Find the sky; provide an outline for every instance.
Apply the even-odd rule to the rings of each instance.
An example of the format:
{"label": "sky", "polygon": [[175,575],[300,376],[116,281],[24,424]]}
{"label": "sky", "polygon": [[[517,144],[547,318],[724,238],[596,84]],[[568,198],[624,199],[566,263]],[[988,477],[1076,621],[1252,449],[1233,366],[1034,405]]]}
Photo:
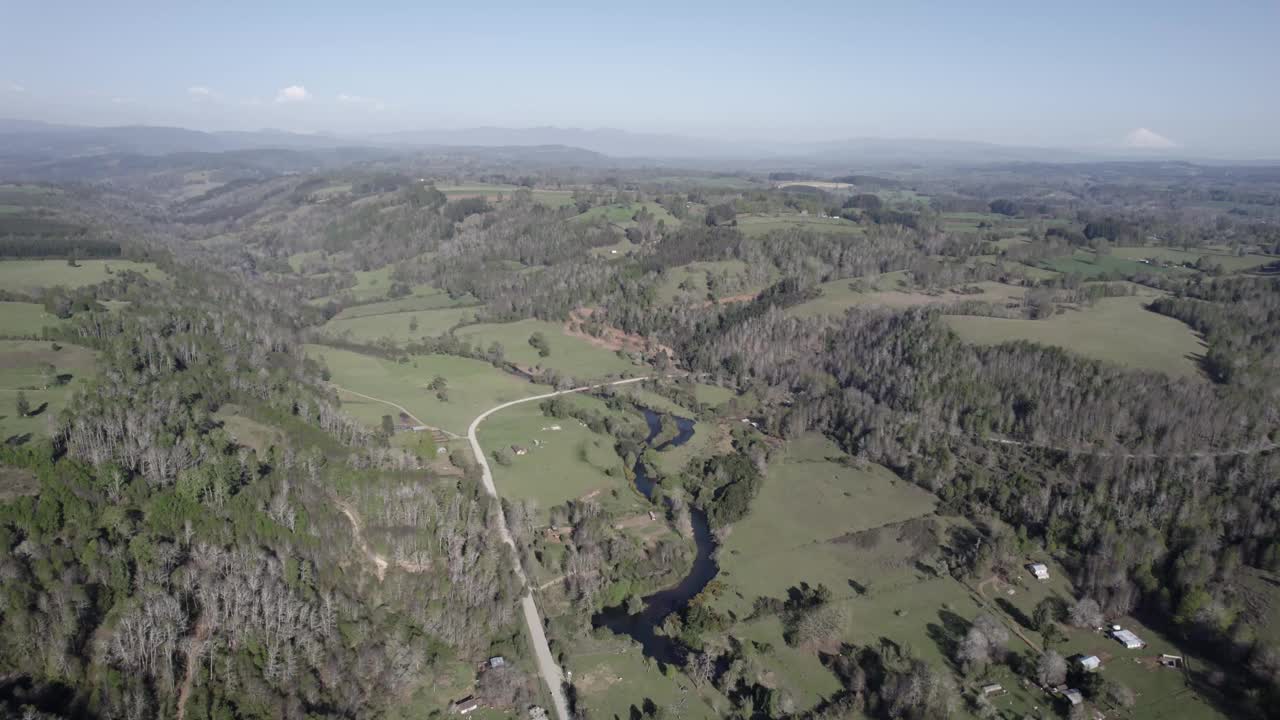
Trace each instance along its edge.
{"label": "sky", "polygon": [[807,141],[859,137],[930,138],[1069,148],[1172,147],[1194,154],[1230,157],[1280,157],[1280,3],[1275,0],[1055,2],[884,2],[662,2],[585,3],[521,2],[253,2],[0,0],[0,117],[95,125],[153,124],[212,130],[269,128],[343,134],[485,126],[610,128],[737,140]]}

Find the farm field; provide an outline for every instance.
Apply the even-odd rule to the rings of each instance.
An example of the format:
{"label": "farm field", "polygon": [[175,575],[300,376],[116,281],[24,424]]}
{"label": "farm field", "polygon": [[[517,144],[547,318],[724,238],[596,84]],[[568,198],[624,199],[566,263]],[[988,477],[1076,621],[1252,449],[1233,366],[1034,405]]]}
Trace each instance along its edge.
{"label": "farm field", "polygon": [[901,479],[886,469],[872,464],[861,470],[832,461],[844,455],[832,441],[812,433],[790,442],[782,458],[771,462],[768,477],[748,516],[735,523],[720,552],[722,577],[742,595],[734,608],[742,613],[757,596],[785,597],[786,589],[801,582],[826,583],[837,597],[850,594],[849,579],[874,587],[869,577],[854,578],[843,559],[853,548],[836,540],[844,535],[932,513],[936,500],[929,493]]}
{"label": "farm field", "polygon": [[[403,364],[375,357],[319,345],[308,345],[304,347],[308,356],[324,362],[330,370],[332,383],[346,389],[402,405],[425,423],[464,436],[472,419],[489,408],[504,402],[546,392],[549,388],[533,384],[497,369],[483,361],[444,355],[418,355]],[[383,415],[397,416],[398,411],[388,405],[340,392],[344,410],[372,427],[378,427]],[[438,375],[447,381],[448,402],[441,401],[426,387]]]}
{"label": "farm field", "polygon": [[624,228],[634,226],[633,216],[645,207],[654,215],[655,222],[662,221],[669,229],[679,225],[680,221],[669,213],[663,206],[656,202],[650,201],[639,203],[619,203],[606,206],[593,207],[573,218],[574,222],[589,222],[598,218],[602,218],[610,224]]}
{"label": "farm field", "polygon": [[[500,197],[505,200],[522,188],[519,186],[482,183],[467,183],[465,184],[439,185],[435,186],[451,200],[473,197],[483,197],[490,201],[497,201]],[[530,189],[535,202],[557,209],[573,203],[572,190]]]}
{"label": "farm field", "polygon": [[793,228],[811,230],[817,232],[829,232],[859,234],[863,231],[855,222],[839,218],[826,218],[819,216],[792,214],[794,215],[766,215],[744,214],[737,217],[737,228],[746,235],[754,237],[766,234],[773,230]]}
{"label": "farm field", "polygon": [[139,263],[123,259],[100,260],[80,260],[77,267],[71,267],[65,260],[50,259],[46,260],[0,260],[0,287],[17,292],[29,292],[33,290],[58,286],[76,288],[103,282],[112,278],[111,272],[136,271],[155,280],[162,280],[167,276],[152,263]]}
{"label": "farm field", "polygon": [[1156,259],[1171,263],[1196,263],[1202,258],[1207,259],[1210,263],[1220,265],[1228,272],[1235,272],[1253,269],[1280,261],[1280,257],[1257,254],[1251,254],[1240,256],[1234,254],[1196,250],[1186,250],[1157,246],[1116,246],[1111,249],[1111,254],[1117,257],[1131,260]]}
{"label": "farm field", "polygon": [[458,298],[451,298],[446,292],[427,287],[412,295],[397,299],[352,306],[341,311],[332,319],[337,321],[414,311],[434,310],[474,305],[477,301],[470,295]]}
{"label": "farm field", "polygon": [[[488,453],[491,470],[500,496],[512,500],[530,500],[536,505],[538,517],[545,523],[550,507],[593,493],[628,495],[633,493],[623,471],[623,461],[614,450],[614,440],[610,435],[594,433],[574,418],[545,417],[535,401],[506,409],[487,418],[477,431],[481,445]],[[579,406],[604,404],[592,398],[573,397],[566,400]],[[495,451],[511,462],[508,466],[494,460]],[[512,446],[523,448],[527,454],[517,456]]]}
{"label": "farm field", "polygon": [[[585,340],[565,335],[560,325],[543,321],[528,319],[510,323],[470,325],[459,329],[455,333],[460,339],[467,340],[477,347],[487,348],[496,341],[502,345],[506,359],[526,368],[549,368],[578,380],[597,379],[612,375],[643,372],[643,368],[619,356],[613,351],[593,345]],[[529,344],[529,339],[534,332],[544,333],[551,351],[550,357],[539,357],[538,351]]]}
{"label": "farm field", "polygon": [[896,290],[875,290],[860,292],[851,288],[857,281],[846,279],[821,284],[822,296],[787,309],[788,314],[803,317],[810,317],[818,315],[838,315],[854,305],[876,305],[894,308],[902,308],[932,304],[946,305],[969,301],[976,301],[1002,304],[1022,298],[1026,288],[991,281],[972,283],[972,287],[982,288],[982,293],[967,294],[949,291],[935,293],[911,292]]}
{"label": "farm field", "polygon": [[36,303],[14,302],[0,302],[0,336],[40,337],[45,326],[56,326],[65,322],[52,314],[45,311],[44,306]]}
{"label": "farm field", "polygon": [[1145,297],[1102,298],[1092,307],[1077,311],[1069,310],[1044,320],[1030,320],[969,316],[948,316],[943,319],[965,341],[978,344],[995,344],[1016,340],[1024,340],[1063,348],[1090,357],[1131,367],[1158,371],[1181,377],[1201,377],[1196,358],[1204,352],[1204,344],[1189,327],[1177,320],[1144,309]]}
{"label": "farm field", "polygon": [[710,684],[698,689],[682,672],[663,673],[656,663],[646,660],[637,646],[625,639],[586,642],[582,652],[570,652],[568,666],[579,694],[579,700],[591,717],[606,720],[640,717],[646,700],[650,701],[669,717],[687,718],[691,720],[708,720],[721,717],[730,705]]}
{"label": "farm field", "polygon": [[[344,337],[348,336],[355,340],[367,342],[388,338],[398,343],[403,343],[444,334],[459,324],[474,320],[476,309],[472,306],[429,310],[397,312],[333,319],[320,328],[327,334]],[[411,324],[417,321],[416,329],[411,329]]]}
{"label": "farm field", "polygon": [[[52,350],[52,343],[46,341],[0,340],[0,439],[25,436],[42,437],[48,435],[48,421],[62,410],[76,391],[85,385],[94,374],[96,357],[91,350],[74,345],[62,344],[60,350]],[[16,410],[16,401],[19,391],[24,393],[34,414],[27,417],[18,417]],[[42,369],[47,364],[52,364],[61,380],[46,389]]]}
{"label": "farm field", "polygon": [[1177,271],[1143,263],[1114,254],[1106,255],[1099,255],[1091,251],[1079,250],[1072,255],[1042,261],[1039,267],[1065,274],[1078,274],[1087,278],[1092,278],[1111,274],[1124,275],[1142,272],[1148,273],[1157,272],[1177,272]]}

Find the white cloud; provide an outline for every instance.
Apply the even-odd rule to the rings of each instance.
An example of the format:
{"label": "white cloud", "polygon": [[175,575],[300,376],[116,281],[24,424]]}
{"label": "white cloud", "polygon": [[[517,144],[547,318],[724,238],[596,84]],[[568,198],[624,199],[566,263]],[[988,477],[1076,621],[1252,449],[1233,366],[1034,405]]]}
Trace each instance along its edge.
{"label": "white cloud", "polygon": [[8,84],[7,88],[10,92],[17,93],[26,93],[26,88],[22,85],[11,80]]}
{"label": "white cloud", "polygon": [[187,88],[187,94],[194,99],[211,99],[217,96],[209,87],[197,85]]}
{"label": "white cloud", "polygon": [[337,101],[344,104],[365,106],[376,111],[380,111],[385,109],[385,105],[382,101],[357,95],[345,94],[346,93],[337,95]]}
{"label": "white cloud", "polygon": [[298,102],[308,100],[311,96],[305,87],[297,85],[291,85],[280,90],[276,96],[276,102],[280,103],[291,102]]}
{"label": "white cloud", "polygon": [[1128,148],[1148,150],[1155,149],[1168,149],[1178,147],[1178,144],[1166,137],[1146,128],[1137,128],[1125,136],[1123,143]]}

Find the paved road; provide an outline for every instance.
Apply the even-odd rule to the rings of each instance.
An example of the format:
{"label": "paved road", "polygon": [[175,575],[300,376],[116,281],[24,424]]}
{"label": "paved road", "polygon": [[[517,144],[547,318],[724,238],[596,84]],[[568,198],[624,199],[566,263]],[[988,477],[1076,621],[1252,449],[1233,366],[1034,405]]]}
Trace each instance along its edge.
{"label": "paved road", "polygon": [[[552,655],[545,635],[542,621],[519,558],[514,541],[505,522],[505,517],[499,508],[497,518],[500,537],[511,548],[515,561],[515,568],[525,592],[522,602],[523,612],[532,642],[538,667],[551,695],[558,720],[569,720],[569,713],[563,690],[563,671]],[[498,498],[491,471],[484,452],[478,441],[477,428],[488,416],[514,405],[546,399],[560,395],[585,391],[601,387],[623,385],[653,379],[645,377],[586,386],[529,397],[501,404],[484,412],[473,420],[468,429],[467,436],[474,455],[482,471],[482,482],[486,491],[491,497]]]}

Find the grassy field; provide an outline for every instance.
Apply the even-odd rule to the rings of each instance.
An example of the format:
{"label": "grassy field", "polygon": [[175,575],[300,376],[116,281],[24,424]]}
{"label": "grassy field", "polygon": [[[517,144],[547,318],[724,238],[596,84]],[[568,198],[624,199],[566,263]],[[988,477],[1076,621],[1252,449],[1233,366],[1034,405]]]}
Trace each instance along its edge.
{"label": "grassy field", "polygon": [[[349,336],[355,340],[369,342],[389,337],[398,344],[444,334],[457,325],[474,320],[476,310],[473,306],[430,310],[395,312],[343,318],[337,317],[320,328],[326,333],[337,336]],[[411,324],[416,320],[416,329],[411,329]]]}
{"label": "grassy field", "polygon": [[[324,362],[330,370],[332,382],[341,387],[402,405],[424,422],[463,435],[472,419],[484,411],[503,402],[545,392],[548,388],[529,383],[481,361],[442,355],[413,356],[407,364],[318,345],[309,345],[304,348],[309,356]],[[384,404],[351,395],[342,395],[345,412],[373,427],[379,425],[382,415],[396,416],[398,411]],[[442,402],[427,386],[438,374],[448,382],[448,402]]]}
{"label": "grassy field", "polygon": [[810,230],[817,232],[859,234],[863,231],[857,224],[849,220],[809,215],[767,215],[745,214],[737,217],[737,228],[746,235],[754,237],[776,230],[792,228]]}
{"label": "grassy field", "polygon": [[822,295],[815,299],[789,308],[786,313],[801,317],[809,317],[819,315],[838,315],[854,305],[875,305],[896,308],[903,308],[929,304],[953,304],[966,301],[977,301],[1002,304],[1022,298],[1025,288],[994,282],[979,282],[970,284],[983,290],[980,294],[965,294],[949,291],[930,293],[895,290],[873,290],[862,292],[852,289],[853,280],[844,279],[821,284]]}
{"label": "grassy field", "polygon": [[592,642],[588,652],[571,653],[568,666],[579,695],[579,702],[591,717],[603,720],[625,720],[638,716],[646,699],[664,711],[666,717],[706,720],[723,717],[729,709],[729,703],[715,689],[708,686],[697,689],[683,673],[673,669],[665,676],[656,664],[645,659],[639,650],[621,639],[610,642]]}
{"label": "grassy field", "polygon": [[72,267],[64,260],[10,260],[0,261],[0,287],[13,291],[24,292],[58,286],[73,288],[100,283],[112,278],[110,272],[136,271],[158,281],[166,276],[152,263],[138,263],[126,260],[80,260],[77,267]]}
{"label": "grassy field", "polygon": [[0,302],[0,336],[18,336],[23,337],[40,336],[44,327],[61,325],[63,321],[45,311],[43,305],[34,303],[12,302]]}
{"label": "grassy field", "polygon": [[1072,255],[1041,261],[1042,268],[1066,274],[1078,274],[1087,278],[1097,277],[1109,274],[1119,274],[1124,275],[1136,273],[1167,272],[1169,270],[1114,254],[1099,255],[1091,251],[1079,250]]}
{"label": "grassy field", "polygon": [[673,228],[679,225],[680,221],[669,213],[663,206],[656,202],[649,201],[634,203],[619,203],[606,206],[594,207],[574,217],[572,221],[589,222],[598,218],[602,218],[609,223],[624,228],[636,225],[632,217],[642,208],[646,208],[655,216],[655,221],[663,221],[668,228]]}
{"label": "grassy field", "polygon": [[[584,340],[566,335],[559,324],[530,319],[511,323],[469,325],[458,330],[455,335],[485,349],[495,342],[502,344],[507,359],[524,367],[534,368],[539,366],[552,369],[577,379],[595,379],[625,373],[641,373],[644,369],[617,355],[614,351],[595,346]],[[539,357],[538,351],[529,344],[529,339],[534,332],[542,332],[551,350],[550,357]]]}
{"label": "grassy field", "polygon": [[963,316],[948,316],[944,319],[963,340],[979,344],[994,344],[1015,340],[1024,340],[1061,347],[1091,357],[1132,367],[1159,371],[1182,377],[1200,377],[1195,357],[1204,353],[1204,344],[1186,325],[1177,320],[1144,309],[1145,297],[1103,298],[1092,307],[1077,311],[1069,310],[1044,320],[1029,320]]}
{"label": "grassy field", "polygon": [[720,551],[722,576],[736,588],[747,606],[758,596],[784,596],[787,588],[802,582],[827,584],[837,596],[850,593],[848,582],[851,578],[865,585],[875,586],[869,577],[854,578],[843,561],[849,546],[831,541],[847,534],[931,513],[936,502],[931,494],[902,480],[880,465],[855,468],[834,461],[844,455],[831,441],[813,433],[790,442],[783,457],[771,463],[768,478],[748,517],[736,523]]}
{"label": "grassy field", "polygon": [[[602,503],[616,491],[620,497],[633,493],[623,472],[623,460],[615,453],[613,437],[594,433],[573,418],[556,419],[544,416],[535,401],[506,409],[486,419],[477,432],[481,445],[489,454],[490,465],[499,494],[504,498],[534,501],[543,521],[550,507],[599,491]],[[594,398],[575,396],[567,399],[569,403],[603,409],[603,404]],[[501,451],[511,464],[504,465],[493,460],[493,451]],[[515,455],[512,446],[524,447],[528,454]]]}
{"label": "grassy field", "polygon": [[286,444],[286,435],[282,430],[259,422],[242,413],[242,409],[232,403],[222,407],[214,414],[214,418],[222,422],[224,428],[237,443],[250,447],[261,453],[273,445],[282,446]]}
{"label": "grassy field", "polygon": [[345,320],[412,311],[434,310],[474,305],[477,301],[469,294],[459,298],[452,298],[444,291],[425,287],[414,294],[398,299],[353,306],[342,310],[333,320]]}
{"label": "grassy field", "polygon": [[[673,302],[679,299],[705,301],[709,286],[709,278],[719,275],[740,276],[746,273],[747,267],[745,262],[738,260],[724,260],[722,261],[700,261],[670,268],[658,290],[659,298],[664,302]],[[763,283],[760,287],[723,289],[717,288],[715,293],[718,298],[763,289]],[[689,289],[682,289],[681,285],[686,285]]]}
{"label": "grassy field", "polygon": [[1116,246],[1111,249],[1111,254],[1117,257],[1132,260],[1150,259],[1179,264],[1186,263],[1195,264],[1201,257],[1213,264],[1220,265],[1228,272],[1235,272],[1252,269],[1280,261],[1280,257],[1255,254],[1239,256],[1233,254],[1195,250],[1183,250],[1159,246]]}
{"label": "grassy field", "polygon": [[[500,197],[504,200],[508,199],[521,187],[513,185],[490,184],[484,183],[468,183],[453,185],[438,185],[437,189],[444,193],[450,200],[471,197],[483,197],[491,201],[498,201]],[[573,204],[572,190],[532,189],[532,195],[535,202],[555,208]]]}
{"label": "grassy field", "polygon": [[[51,342],[0,340],[0,438],[30,435],[34,437],[46,437],[49,418],[56,416],[75,392],[93,376],[95,363],[93,351],[74,345],[62,345],[60,350],[53,350]],[[61,378],[60,383],[45,389],[42,368],[45,364],[52,364]],[[19,391],[25,393],[34,415],[26,417],[18,416],[15,407]]]}

